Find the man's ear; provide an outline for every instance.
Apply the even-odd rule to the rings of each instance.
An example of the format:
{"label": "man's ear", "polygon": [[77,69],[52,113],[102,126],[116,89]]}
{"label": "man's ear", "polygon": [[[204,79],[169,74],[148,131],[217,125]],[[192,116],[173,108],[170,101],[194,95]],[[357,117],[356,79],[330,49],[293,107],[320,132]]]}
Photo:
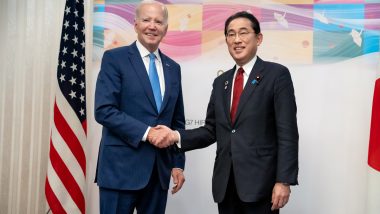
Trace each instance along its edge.
{"label": "man's ear", "polygon": [[163,36],[167,36],[166,35],[168,28],[168,24],[166,24],[166,26],[164,30],[165,31]]}
{"label": "man's ear", "polygon": [[138,23],[136,22],[138,22],[136,18],[134,20],[134,29],[137,34],[137,30],[136,30]]}
{"label": "man's ear", "polygon": [[257,46],[260,46],[263,41],[263,35],[264,34],[260,33],[256,35],[257,39]]}

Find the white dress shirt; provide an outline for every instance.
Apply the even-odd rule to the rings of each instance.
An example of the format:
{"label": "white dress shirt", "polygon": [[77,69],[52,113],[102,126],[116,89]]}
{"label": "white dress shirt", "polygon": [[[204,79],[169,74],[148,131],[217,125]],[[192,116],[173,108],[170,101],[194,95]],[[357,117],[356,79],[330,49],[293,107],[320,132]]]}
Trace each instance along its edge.
{"label": "white dress shirt", "polygon": [[[161,92],[162,96],[161,98],[163,99],[165,91],[165,82],[162,63],[158,50],[158,49],[153,52],[153,53],[155,56],[155,62],[159,79]],[[149,68],[150,60],[149,55],[150,53],[137,39],[136,44],[137,48],[139,52],[145,66],[147,72],[149,77]]]}
{"label": "white dress shirt", "polygon": [[[155,56],[155,62],[159,79],[161,92],[161,99],[163,99],[165,91],[165,82],[162,63],[158,50],[158,49],[153,52],[153,53]],[[149,77],[149,68],[150,60],[149,56],[150,52],[137,40],[136,43],[136,45],[142,59],[147,72]],[[143,136],[142,141],[146,141],[148,133],[151,127],[149,126],[145,132]]]}
{"label": "white dress shirt", "polygon": [[[250,74],[252,70],[257,59],[257,58],[256,54],[248,63],[242,66],[242,67],[244,71],[243,76],[243,90],[248,80]],[[233,94],[235,78],[237,74],[237,70],[241,67],[240,66],[236,64],[235,70],[233,78],[232,88],[231,95],[231,99],[230,97],[231,103],[230,109],[232,106]]]}

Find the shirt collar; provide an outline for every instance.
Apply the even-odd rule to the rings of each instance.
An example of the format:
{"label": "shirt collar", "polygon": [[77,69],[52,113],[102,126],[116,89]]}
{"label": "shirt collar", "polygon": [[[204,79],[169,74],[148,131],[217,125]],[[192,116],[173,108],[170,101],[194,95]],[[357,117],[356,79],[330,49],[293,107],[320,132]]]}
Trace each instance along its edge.
{"label": "shirt collar", "polygon": [[[255,55],[249,62],[242,66],[241,66],[244,70],[244,73],[248,75],[246,76],[249,76],[252,70],[257,59],[257,55]],[[235,72],[241,67],[238,65],[236,63],[236,67]]]}
{"label": "shirt collar", "polygon": [[[141,57],[143,58],[148,56],[150,53],[137,39],[136,44],[136,45]],[[159,62],[161,62],[160,55],[158,49],[156,49],[153,53],[156,57]]]}

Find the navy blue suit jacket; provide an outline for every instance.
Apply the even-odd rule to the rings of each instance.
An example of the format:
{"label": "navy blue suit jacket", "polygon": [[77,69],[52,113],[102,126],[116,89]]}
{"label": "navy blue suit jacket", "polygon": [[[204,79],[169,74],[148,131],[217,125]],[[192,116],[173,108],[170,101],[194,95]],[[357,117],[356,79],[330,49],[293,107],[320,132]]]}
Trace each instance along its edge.
{"label": "navy blue suit jacket", "polygon": [[275,182],[281,182],[293,185],[297,184],[298,168],[298,132],[296,114],[296,105],[292,80],[287,68],[279,64],[263,61],[258,57],[240,97],[234,124],[231,124],[230,113],[232,86],[235,67],[216,78],[213,84],[213,88],[207,111],[206,122],[204,126],[191,130],[179,130],[181,137],[181,150],[186,151],[206,147],[217,141],[217,148],[213,175],[212,188],[215,202],[222,202],[226,192],[230,171],[232,165],[238,195],[243,202],[254,202],[271,196]]}
{"label": "navy blue suit jacket", "polygon": [[96,83],[95,102],[95,120],[103,126],[102,135],[99,151],[97,170],[95,181],[101,187],[122,190],[136,190],[144,188],[148,183],[155,163],[156,164],[161,185],[164,189],[168,189],[172,168],[184,168],[185,160],[184,154],[176,152],[174,147],[159,149],[149,143],[141,141],[148,126],[165,125],[173,129],[184,128],[185,124],[180,67],[176,62],[160,52],[165,82],[165,92],[160,112],[157,111],[153,93],[147,72],[135,42],[129,46],[122,47],[106,51],[103,56],[100,72]]}

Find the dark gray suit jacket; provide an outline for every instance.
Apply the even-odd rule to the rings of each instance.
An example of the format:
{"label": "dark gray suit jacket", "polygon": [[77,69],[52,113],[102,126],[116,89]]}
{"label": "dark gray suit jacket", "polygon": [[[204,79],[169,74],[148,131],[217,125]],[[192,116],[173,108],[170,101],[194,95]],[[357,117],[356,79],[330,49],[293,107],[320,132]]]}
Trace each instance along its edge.
{"label": "dark gray suit jacket", "polygon": [[236,115],[235,124],[231,124],[230,113],[232,84],[235,67],[216,78],[213,84],[213,88],[207,110],[206,122],[204,126],[190,130],[179,130],[181,137],[181,151],[187,151],[206,147],[217,141],[217,148],[213,175],[212,188],[215,202],[222,202],[226,191],[231,167],[232,165],[238,194],[241,200],[247,202],[254,202],[271,195],[275,182],[283,182],[293,185],[298,184],[297,178],[298,172],[298,132],[296,115],[297,111],[292,80],[287,68],[279,64],[263,61],[258,57],[242,93]]}

